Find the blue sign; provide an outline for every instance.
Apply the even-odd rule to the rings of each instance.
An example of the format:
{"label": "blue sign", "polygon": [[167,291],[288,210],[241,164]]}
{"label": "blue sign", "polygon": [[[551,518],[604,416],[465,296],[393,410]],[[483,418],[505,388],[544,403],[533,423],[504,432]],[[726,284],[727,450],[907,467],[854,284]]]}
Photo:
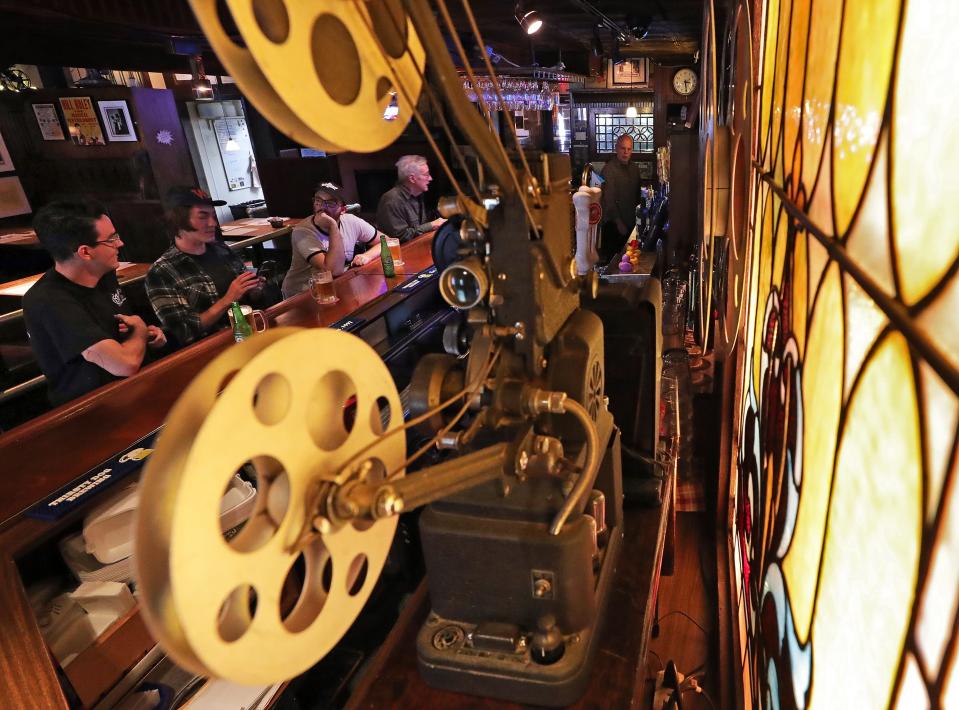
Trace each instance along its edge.
{"label": "blue sign", "polygon": [[346,317],[332,324],[330,327],[339,329],[345,332],[353,332],[363,325],[366,321],[365,319],[356,317]]}
{"label": "blue sign", "polygon": [[407,293],[413,292],[428,283],[437,274],[437,269],[435,265],[429,267],[418,274],[400,284],[395,290],[400,292]]}
{"label": "blue sign", "polygon": [[155,438],[162,427],[160,427],[120,452],[59,489],[32,507],[24,514],[28,517],[46,521],[55,521],[69,514],[79,507],[86,504],[93,498],[139,470],[153,450]]}

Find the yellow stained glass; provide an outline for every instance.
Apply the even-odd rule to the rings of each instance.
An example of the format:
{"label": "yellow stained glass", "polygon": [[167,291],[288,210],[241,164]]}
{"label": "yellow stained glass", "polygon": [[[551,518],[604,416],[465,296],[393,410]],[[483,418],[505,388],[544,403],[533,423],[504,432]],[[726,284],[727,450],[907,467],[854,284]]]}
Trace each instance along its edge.
{"label": "yellow stained glass", "polygon": [[795,150],[801,127],[804,69],[807,47],[807,40],[810,17],[809,0],[793,0],[785,96],[784,149],[785,164],[791,166],[787,172],[792,175],[792,184],[793,194],[798,187],[801,177],[800,154]]}
{"label": "yellow stained glass", "polygon": [[[957,327],[957,314],[959,314],[959,278],[953,277],[944,289],[921,314],[917,320],[931,339],[937,343],[940,351],[954,368],[959,368],[959,327]],[[933,234],[930,239],[935,239]],[[934,245],[929,248],[934,249]]]}
{"label": "yellow stained glass", "polygon": [[959,211],[955,202],[959,192],[959,131],[955,128],[959,110],[959,93],[952,88],[946,89],[936,75],[945,57],[951,56],[959,41],[959,2],[908,2],[899,55],[898,76],[894,97],[892,199],[902,298],[908,304],[916,302],[942,278],[959,254]]}
{"label": "yellow stained glass", "polygon": [[[892,700],[897,671],[908,628],[918,570],[922,516],[921,491],[922,474],[916,398],[908,344],[899,333],[891,333],[870,360],[850,403],[838,455],[813,626],[814,659],[810,708],[881,708]],[[817,377],[829,375],[820,371]]]}
{"label": "yellow stained glass", "polygon": [[762,230],[758,243],[758,249],[753,248],[758,257],[758,268],[756,280],[757,284],[756,316],[753,323],[753,366],[754,388],[757,393],[760,389],[760,380],[759,369],[761,365],[761,354],[764,337],[764,316],[770,291],[770,274],[772,262],[774,212],[778,209],[779,201],[774,194],[770,192],[767,198],[762,221]]}
{"label": "yellow stained glass", "polygon": [[802,231],[797,234],[793,254],[794,261],[792,274],[793,278],[793,294],[792,331],[796,339],[801,358],[805,357],[808,300],[811,296],[808,289],[807,246],[811,237]]}
{"label": "yellow stained glass", "polygon": [[849,254],[866,272],[872,280],[876,281],[890,296],[895,295],[892,259],[889,246],[889,227],[887,206],[886,172],[888,153],[888,144],[885,132],[877,150],[875,167],[869,181],[858,217],[848,233],[846,247]]}
{"label": "yellow stained glass", "polygon": [[809,286],[809,298],[808,305],[809,309],[814,307],[813,299],[829,260],[828,253],[816,238],[811,238],[808,242],[809,252],[808,256]]}
{"label": "yellow stained glass", "polygon": [[823,158],[823,165],[812,195],[807,199],[806,216],[824,235],[831,236],[835,234],[833,214],[832,195],[831,168],[832,163],[830,150],[831,142],[831,137],[827,135],[826,140],[826,148]]}
{"label": "yellow stained glass", "polygon": [[771,110],[771,127],[770,144],[772,156],[772,167],[775,174],[777,184],[783,185],[784,163],[782,156],[782,134],[786,71],[788,64],[788,50],[790,42],[790,37],[788,31],[790,23],[792,0],[780,0],[780,9],[779,28],[776,52],[776,63],[773,88],[773,100]]}
{"label": "yellow stained glass", "polygon": [[812,617],[815,592],[836,448],[842,395],[842,373],[844,330],[839,269],[834,264],[825,276],[815,311],[811,317],[807,347],[803,368],[802,391],[804,414],[803,447],[803,476],[796,526],[792,542],[782,564],[783,574],[791,595],[795,629],[802,644],[808,636]]}
{"label": "yellow stained glass", "polygon": [[844,398],[845,399],[854,383],[854,377],[859,370],[867,353],[888,320],[885,314],[848,274],[844,276],[846,317],[846,344]]}
{"label": "yellow stained glass", "polygon": [[944,652],[952,631],[950,620],[954,618],[959,608],[959,492],[954,484],[947,493],[942,522],[931,561],[927,584],[920,603],[918,623],[917,644],[926,666],[930,668],[938,668],[942,661]]}
{"label": "yellow stained glass", "polygon": [[769,90],[771,86],[775,72],[776,64],[776,52],[779,22],[780,4],[779,0],[769,0],[766,5],[766,18],[763,67],[761,81],[763,88],[760,104],[760,128],[759,132],[760,148],[760,154],[763,160],[764,170],[769,171],[771,164],[771,155],[769,149],[769,139],[771,122],[770,118],[772,111],[773,91]]}
{"label": "yellow stained glass", "polygon": [[776,227],[776,231],[775,244],[773,254],[773,266],[772,281],[777,287],[781,287],[783,283],[784,269],[789,246],[788,241],[788,216],[780,200],[776,200],[777,212],[775,217]]}
{"label": "yellow stained glass", "polygon": [[833,188],[838,232],[841,236],[848,228],[862,192],[874,155],[874,147],[880,131],[894,55],[900,0],[846,0],[841,33],[840,57],[837,70],[836,102],[833,130]]}
{"label": "yellow stained glass", "polygon": [[[808,192],[814,185],[821,161],[826,140],[829,132],[827,123],[829,118],[837,57],[843,3],[835,0],[812,0],[808,51],[806,61],[802,135],[803,161],[802,178]],[[830,235],[832,231],[831,220],[828,226],[819,223]]]}
{"label": "yellow stained glass", "polygon": [[926,361],[920,361],[920,381],[924,403],[925,421],[925,447],[927,462],[926,521],[930,523],[935,516],[949,464],[956,428],[959,423],[959,400]]}
{"label": "yellow stained glass", "polygon": [[895,706],[895,710],[923,710],[930,707],[930,703],[919,667],[914,657],[910,653],[906,659],[902,684]]}

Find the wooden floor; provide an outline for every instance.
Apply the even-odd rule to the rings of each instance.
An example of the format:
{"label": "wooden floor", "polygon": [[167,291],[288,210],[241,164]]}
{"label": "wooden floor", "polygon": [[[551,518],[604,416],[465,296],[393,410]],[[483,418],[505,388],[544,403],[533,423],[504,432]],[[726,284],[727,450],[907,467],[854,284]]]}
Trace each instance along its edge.
{"label": "wooden floor", "polygon": [[[671,659],[683,675],[695,675],[699,683],[713,699],[718,697],[716,637],[716,624],[717,612],[714,549],[706,513],[677,513],[675,570],[673,575],[661,577],[658,608],[659,634],[651,639],[647,656],[647,674],[646,693],[641,709],[652,708],[656,673]],[[711,707],[710,700],[690,689],[682,695],[684,709],[689,710]]]}

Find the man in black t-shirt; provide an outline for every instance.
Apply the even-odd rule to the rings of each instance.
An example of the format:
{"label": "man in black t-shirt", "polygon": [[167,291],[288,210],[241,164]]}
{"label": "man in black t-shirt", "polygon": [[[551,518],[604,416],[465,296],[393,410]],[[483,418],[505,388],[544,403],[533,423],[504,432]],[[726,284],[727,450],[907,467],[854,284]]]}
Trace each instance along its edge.
{"label": "man in black t-shirt", "polygon": [[160,348],[167,342],[163,331],[155,326],[149,326],[139,317],[130,313],[126,299],[117,281],[118,251],[123,243],[102,206],[91,202],[62,201],[49,204],[39,211],[33,225],[40,240],[56,262],[23,297],[23,310],[32,348],[47,379],[50,401],[57,406],[113,380],[135,374],[141,367],[147,347]]}

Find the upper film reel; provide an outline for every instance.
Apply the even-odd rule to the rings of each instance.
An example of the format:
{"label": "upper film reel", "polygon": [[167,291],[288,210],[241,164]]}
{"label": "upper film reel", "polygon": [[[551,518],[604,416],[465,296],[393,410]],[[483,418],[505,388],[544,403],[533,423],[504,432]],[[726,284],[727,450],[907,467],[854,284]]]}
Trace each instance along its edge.
{"label": "upper film reel", "polygon": [[[297,546],[301,533],[319,512],[308,507],[319,487],[341,485],[352,477],[338,472],[354,453],[373,443],[367,457],[376,464],[363,469],[370,476],[401,467],[405,459],[405,437],[381,435],[402,425],[402,408],[393,380],[377,354],[359,338],[332,329],[272,329],[224,352],[209,364],[175,403],[142,480],[136,544],[137,571],[147,623],[156,638],[179,664],[197,673],[220,676],[246,684],[267,684],[304,672],[336,644],[362,609],[383,567],[398,519],[319,526],[322,531]],[[236,469],[251,464],[257,474],[258,490],[255,510],[239,534],[227,541],[220,528],[219,503]],[[349,363],[349,373],[334,363]]]}
{"label": "upper film reel", "polygon": [[[405,128],[414,111],[407,98],[415,102],[421,90],[425,52],[400,0],[324,0],[309,3],[280,0],[224,0],[247,48],[241,48],[226,34],[217,11],[217,0],[189,0],[194,13],[216,53],[249,98],[272,124],[300,143],[329,151],[373,152],[393,143]],[[393,97],[395,91],[399,111],[395,120],[384,120],[384,111]]]}

